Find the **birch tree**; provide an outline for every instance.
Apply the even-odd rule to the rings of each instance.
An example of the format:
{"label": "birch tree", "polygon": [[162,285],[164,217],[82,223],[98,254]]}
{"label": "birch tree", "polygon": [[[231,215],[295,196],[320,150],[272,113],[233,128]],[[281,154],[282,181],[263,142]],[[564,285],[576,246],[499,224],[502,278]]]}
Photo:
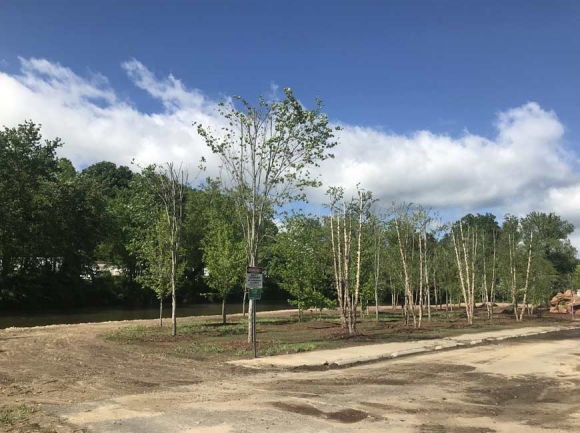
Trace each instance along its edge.
{"label": "birch tree", "polygon": [[[333,141],[335,128],[330,127],[328,118],[322,111],[322,101],[316,98],[316,108],[308,110],[295,98],[290,88],[284,88],[285,100],[272,102],[260,97],[256,106],[236,95],[233,102],[220,103],[219,112],[227,125],[217,132],[199,124],[196,129],[211,150],[220,157],[223,183],[233,196],[239,211],[240,222],[244,237],[247,262],[249,266],[260,266],[260,248],[264,239],[264,224],[266,219],[274,214],[283,206],[295,201],[306,200],[305,188],[320,186],[320,181],[310,171],[332,155],[328,152],[338,143]],[[248,324],[248,342],[252,342],[253,337],[252,320]]]}
{"label": "birch tree", "polygon": [[177,326],[176,307],[177,301],[176,294],[178,287],[178,282],[180,275],[179,271],[182,259],[182,229],[184,217],[184,203],[185,193],[188,183],[188,172],[182,165],[176,166],[172,163],[168,163],[157,168],[158,195],[162,203],[162,208],[167,224],[167,230],[166,234],[168,242],[168,249],[170,269],[169,273],[170,277],[172,308],[172,336],[177,336]]}
{"label": "birch tree", "polygon": [[344,189],[337,187],[331,187],[327,192],[329,200],[329,214],[333,262],[333,266],[336,292],[342,328],[352,331],[351,316],[350,276],[351,260],[352,220],[350,209],[344,201]]}
{"label": "birch tree", "polygon": [[467,230],[464,230],[462,220],[457,223],[452,224],[450,230],[453,242],[459,278],[467,315],[468,324],[472,326],[474,313],[475,295],[476,260],[477,256],[479,239],[477,233],[477,228],[473,226],[467,226]]}
{"label": "birch tree", "polygon": [[410,231],[413,238],[414,238],[411,222],[409,220],[409,206],[402,205],[398,209],[394,203],[392,203],[392,209],[394,217],[395,226],[397,237],[398,246],[403,272],[405,296],[404,314],[406,324],[408,325],[410,315],[412,315],[414,327],[417,327],[417,321],[415,313],[415,306],[412,288],[411,287],[409,272],[409,265],[407,236],[405,236],[405,232]]}

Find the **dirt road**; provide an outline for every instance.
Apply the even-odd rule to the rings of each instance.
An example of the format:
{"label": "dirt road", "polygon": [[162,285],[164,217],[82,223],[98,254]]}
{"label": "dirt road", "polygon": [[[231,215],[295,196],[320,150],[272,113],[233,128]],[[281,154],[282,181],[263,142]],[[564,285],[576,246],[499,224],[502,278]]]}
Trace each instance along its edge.
{"label": "dirt road", "polygon": [[161,352],[104,341],[98,334],[120,327],[113,323],[0,330],[0,408],[17,408],[25,403],[26,416],[11,423],[0,423],[0,431],[53,433],[92,432],[178,432],[182,433],[225,432],[352,431],[453,432],[580,431],[580,330],[554,334],[391,361],[343,370],[301,372],[252,370],[223,363],[211,363],[167,356]]}
{"label": "dirt road", "polygon": [[71,423],[89,431],[114,433],[139,432],[179,432],[183,433],[238,432],[326,432],[355,431],[376,432],[388,430],[400,432],[529,432],[580,431],[580,329],[558,334],[557,338],[552,334],[527,339],[391,361],[344,370],[333,370],[321,372],[264,372],[250,376],[233,375],[215,380],[210,373],[206,381],[204,371],[196,372],[202,383],[167,389],[156,389],[151,392],[52,408],[53,412],[64,417]]}

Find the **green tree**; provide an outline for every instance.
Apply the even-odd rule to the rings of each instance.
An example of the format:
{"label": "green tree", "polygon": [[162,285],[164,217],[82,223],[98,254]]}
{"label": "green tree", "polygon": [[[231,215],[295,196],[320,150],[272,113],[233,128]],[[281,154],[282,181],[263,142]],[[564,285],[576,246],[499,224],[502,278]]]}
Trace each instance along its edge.
{"label": "green tree", "polygon": [[[212,151],[220,156],[225,175],[224,186],[231,191],[236,203],[244,236],[246,256],[249,267],[260,265],[259,253],[264,240],[266,220],[279,208],[293,201],[305,199],[304,188],[320,186],[319,179],[313,178],[310,169],[331,156],[327,151],[337,144],[333,140],[333,130],[329,125],[328,117],[322,113],[322,102],[316,98],[316,109],[308,110],[295,98],[290,88],[284,88],[285,100],[270,102],[261,97],[255,106],[240,97],[234,97],[235,103],[220,103],[220,113],[228,125],[218,134],[198,124],[198,132]],[[252,321],[249,320],[248,341],[253,339]]]}
{"label": "green tree", "polygon": [[271,247],[272,256],[270,267],[271,274],[278,280],[280,287],[287,291],[293,297],[289,301],[290,305],[295,305],[299,311],[299,317],[301,321],[303,311],[309,309],[319,309],[328,308],[337,304],[326,296],[331,284],[330,266],[327,245],[328,240],[318,219],[301,214],[294,214],[285,218],[282,231],[277,235],[275,244]]}
{"label": "green tree", "polygon": [[208,285],[222,302],[222,316],[223,324],[226,324],[226,301],[228,296],[235,287],[242,284],[243,280],[246,258],[243,241],[239,233],[239,226],[233,224],[225,218],[220,216],[216,213],[212,217],[207,227],[207,233],[202,242],[203,258],[208,273],[207,278]]}
{"label": "green tree", "polygon": [[42,205],[46,203],[40,193],[49,184],[54,181],[54,177],[58,171],[58,161],[55,150],[62,145],[59,139],[42,141],[40,127],[31,122],[26,122],[14,128],[5,128],[0,131],[0,203],[0,257],[1,261],[0,278],[0,286],[7,287],[6,280],[18,267],[20,274],[24,272],[38,254],[38,244],[35,235],[41,231],[43,222],[37,218]]}
{"label": "green tree", "polygon": [[229,295],[235,287],[242,285],[246,263],[246,255],[242,233],[235,217],[235,206],[230,196],[220,193],[220,182],[208,179],[207,187],[203,191],[206,197],[206,217],[205,234],[201,242],[201,249],[203,253],[203,260],[207,273],[206,280],[212,292],[209,297],[217,296],[222,303],[222,322],[226,324],[226,302]]}
{"label": "green tree", "polygon": [[159,301],[160,315],[160,326],[163,326],[163,300],[171,294],[172,286],[171,247],[168,235],[167,218],[160,211],[156,223],[148,230],[141,231],[141,237],[142,241],[139,245],[138,257],[143,261],[144,266],[137,280],[146,287],[154,291]]}

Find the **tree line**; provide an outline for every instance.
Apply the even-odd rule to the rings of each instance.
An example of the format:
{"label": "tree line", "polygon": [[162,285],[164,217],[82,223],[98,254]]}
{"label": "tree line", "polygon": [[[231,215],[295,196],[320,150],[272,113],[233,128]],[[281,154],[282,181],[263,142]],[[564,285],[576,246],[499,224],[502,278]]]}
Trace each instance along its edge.
{"label": "tree line", "polygon": [[[473,323],[475,304],[484,304],[491,320],[495,301],[510,301],[516,320],[546,304],[554,293],[577,286],[580,275],[576,253],[568,238],[575,228],[557,215],[533,212],[523,217],[505,215],[501,224],[493,214],[469,214],[455,221],[442,221],[436,212],[414,204],[382,203],[358,185],[355,197],[348,197],[342,187],[330,187],[327,191],[327,212],[317,216],[287,209],[290,204],[305,200],[305,189],[322,186],[312,171],[327,158],[337,143],[320,99],[311,111],[298,102],[289,88],[282,101],[268,101],[261,97],[256,105],[238,97],[219,106],[226,127],[217,131],[195,124],[199,134],[221,161],[221,178],[202,180],[204,159],[196,173],[189,173],[183,166],[170,163],[132,169],[103,161],[77,171],[67,159],[57,157],[60,140],[42,140],[39,126],[30,122],[0,131],[0,198],[5,205],[0,208],[0,303],[4,306],[73,306],[123,302],[150,303],[155,296],[162,311],[164,299],[171,298],[174,334],[176,304],[205,298],[221,300],[226,321],[226,301],[234,292],[244,297],[244,266],[265,266],[271,295],[283,290],[299,311],[337,308],[344,331],[355,334],[357,321],[379,303],[400,304],[405,322],[418,327],[431,317],[432,309],[462,303],[468,323]],[[97,261],[116,265],[122,272],[118,277],[97,268]]]}

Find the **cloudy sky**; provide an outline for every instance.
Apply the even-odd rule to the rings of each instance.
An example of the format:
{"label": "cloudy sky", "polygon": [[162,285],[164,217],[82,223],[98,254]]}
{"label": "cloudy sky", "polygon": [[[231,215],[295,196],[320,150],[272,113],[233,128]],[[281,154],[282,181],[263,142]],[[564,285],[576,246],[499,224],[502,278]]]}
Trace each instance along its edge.
{"label": "cloudy sky", "polygon": [[[290,86],[305,106],[320,96],[333,123],[342,126],[334,159],[325,163],[320,171],[324,184],[351,187],[358,183],[385,201],[411,201],[432,207],[451,217],[470,211],[523,214],[531,210],[557,212],[580,228],[580,142],[578,106],[580,99],[580,52],[575,45],[580,36],[577,26],[580,10],[576,2],[497,2],[440,2],[436,7],[422,2],[368,2],[363,6],[297,2],[291,10],[260,2],[171,2],[171,6],[107,1],[93,5],[58,0],[45,5],[10,0],[0,18],[0,125],[13,126],[28,118],[42,124],[45,138],[61,137],[65,143],[59,154],[72,160],[78,169],[103,159],[126,165],[134,158],[140,162],[189,161],[193,167],[202,155],[209,159],[209,174],[215,173],[217,165],[194,130],[193,121],[219,127],[221,120],[214,109],[219,101],[237,93],[254,100],[259,93],[271,95],[278,86]],[[572,241],[580,249],[580,231],[576,231]],[[312,194],[314,203],[323,197],[319,193]]]}

